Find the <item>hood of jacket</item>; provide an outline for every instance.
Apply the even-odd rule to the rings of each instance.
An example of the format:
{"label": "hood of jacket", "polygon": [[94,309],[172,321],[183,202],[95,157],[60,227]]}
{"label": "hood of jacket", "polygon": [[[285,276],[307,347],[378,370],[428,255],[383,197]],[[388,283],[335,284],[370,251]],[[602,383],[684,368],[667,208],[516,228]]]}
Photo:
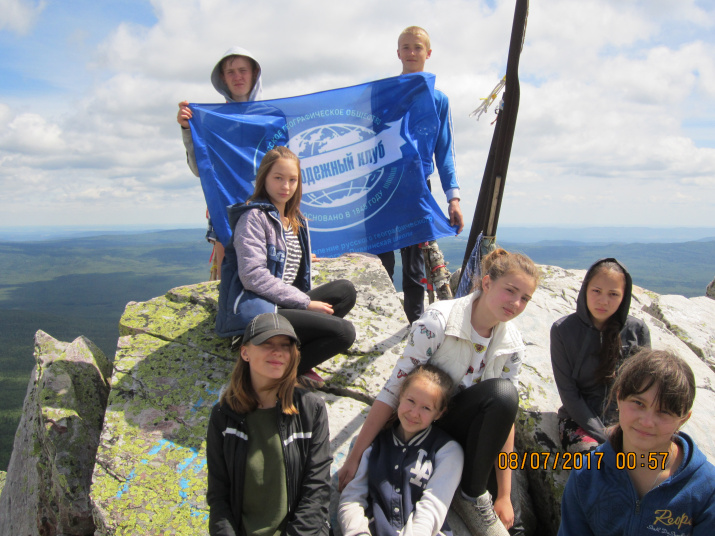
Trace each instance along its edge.
{"label": "hood of jacket", "polygon": [[[619,322],[619,329],[623,328],[627,319],[630,307],[632,291],[632,279],[630,274],[625,266],[614,258],[604,258],[595,262],[588,270],[587,274],[593,270],[599,265],[605,262],[612,262],[618,264],[623,270],[625,277],[625,286],[623,299],[618,309],[615,314]],[[581,320],[587,325],[593,327],[593,322],[588,311],[587,302],[587,292],[586,277],[585,277],[578,295],[576,313]]]}
{"label": "hood of jacket", "polygon": [[273,204],[266,200],[262,199],[257,199],[247,204],[245,203],[238,203],[227,208],[229,220],[230,229],[235,229],[237,223],[240,218],[247,210],[260,209],[273,214],[273,217],[279,222],[281,221],[280,214],[277,208]]}
{"label": "hood of jacket", "polygon": [[261,78],[262,74],[260,64],[251,52],[241,47],[233,46],[226,51],[218,61],[212,71],[211,76],[211,81],[215,89],[225,98],[227,102],[235,102],[232,97],[228,87],[221,76],[221,61],[228,56],[235,55],[245,56],[256,62],[258,69],[253,87],[248,97],[248,101],[260,100],[262,93],[262,82]]}

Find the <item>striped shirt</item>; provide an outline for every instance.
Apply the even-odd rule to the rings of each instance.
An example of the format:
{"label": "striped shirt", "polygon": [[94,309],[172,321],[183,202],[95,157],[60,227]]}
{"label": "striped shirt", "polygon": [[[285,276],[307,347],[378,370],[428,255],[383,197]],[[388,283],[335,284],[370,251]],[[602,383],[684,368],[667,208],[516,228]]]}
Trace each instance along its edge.
{"label": "striped shirt", "polygon": [[293,284],[296,278],[300,265],[301,259],[303,254],[298,237],[292,232],[292,226],[290,226],[285,232],[286,245],[287,251],[283,278],[283,282],[287,284]]}

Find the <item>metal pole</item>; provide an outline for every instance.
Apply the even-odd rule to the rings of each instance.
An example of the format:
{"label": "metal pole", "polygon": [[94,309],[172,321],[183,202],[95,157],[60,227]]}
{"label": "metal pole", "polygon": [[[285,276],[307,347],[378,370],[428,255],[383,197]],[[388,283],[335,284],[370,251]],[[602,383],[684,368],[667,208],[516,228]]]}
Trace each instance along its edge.
{"label": "metal pole", "polygon": [[528,0],[516,0],[516,4],[507,65],[506,82],[503,97],[503,108],[499,113],[488,157],[462,266],[463,272],[480,233],[484,232],[483,244],[487,246],[494,243],[513,139],[520,98],[520,91],[518,75],[518,65],[525,35],[529,4]]}

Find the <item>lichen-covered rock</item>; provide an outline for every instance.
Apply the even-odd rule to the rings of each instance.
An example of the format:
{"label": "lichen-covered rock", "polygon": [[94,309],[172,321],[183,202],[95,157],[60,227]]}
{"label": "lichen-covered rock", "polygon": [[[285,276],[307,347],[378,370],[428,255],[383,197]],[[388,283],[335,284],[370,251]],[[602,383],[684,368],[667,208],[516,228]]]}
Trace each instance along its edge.
{"label": "lichen-covered rock", "polygon": [[37,331],[35,338],[35,355],[37,364],[32,373],[8,469],[7,479],[0,498],[0,534],[17,535],[87,535],[94,531],[89,487],[108,394],[111,365],[99,348],[81,336],[70,344],[57,341],[42,331]]}
{"label": "lichen-covered rock", "polygon": [[3,488],[4,488],[7,475],[8,474],[4,471],[0,471],[0,495],[2,492]]}
{"label": "lichen-covered rock", "polygon": [[351,280],[357,289],[356,305],[347,318],[353,322],[356,330],[356,341],[346,354],[329,360],[318,367],[320,373],[326,378],[329,390],[334,393],[360,397],[364,401],[372,402],[389,376],[396,361],[400,356],[404,347],[408,330],[408,323],[392,283],[378,258],[368,254],[350,254],[340,258],[338,263],[325,259],[316,264],[315,285],[327,281],[328,273],[333,280],[343,278]]}
{"label": "lichen-covered rock", "polygon": [[[221,388],[230,374],[234,361],[230,351],[230,341],[216,338],[212,333],[215,313],[210,300],[175,300],[176,295],[192,295],[197,289],[185,286],[148,302],[129,304],[121,321],[122,334],[115,359],[115,370],[95,469],[92,493],[96,506],[95,516],[99,534],[202,534],[206,532],[208,513],[205,501],[206,472],[205,457],[205,436],[211,407],[217,402]],[[217,285],[205,285],[205,293],[216,298]]]}
{"label": "lichen-covered rock", "polygon": [[[97,535],[171,534],[202,535],[207,533],[205,435],[210,411],[235,362],[228,341],[215,337],[214,328],[218,290],[216,282],[171,289],[166,295],[141,303],[129,303],[120,322],[120,337],[91,491]],[[320,393],[327,405],[330,424],[333,486],[331,520],[336,521],[336,475],[375,397],[384,384],[403,349],[408,327],[398,296],[377,257],[352,253],[337,259],[325,259],[315,264],[314,285],[342,277],[353,281],[358,291],[357,305],[347,317],[356,325],[357,339],[348,352],[321,365],[318,370],[326,379],[326,392]],[[521,405],[517,422],[516,451],[529,455],[527,469],[515,471],[512,486],[526,510],[527,534],[555,535],[560,519],[560,497],[569,473],[561,458],[556,414],[560,401],[551,370],[548,336],[552,322],[573,311],[584,271],[545,266],[543,282],[523,314],[515,320],[527,346],[526,362],[521,377]],[[61,358],[42,357],[28,390],[23,420],[19,428],[11,465],[0,501],[0,534],[39,534],[38,522],[47,532],[67,517],[58,502],[46,502],[49,490],[57,496],[67,489],[66,464],[83,456],[66,456],[62,435],[79,429],[65,397],[78,389]],[[700,320],[712,318],[711,302],[704,298],[662,297],[634,286],[631,314],[648,323],[654,348],[671,348],[688,361],[696,374],[698,390],[692,417],[685,427],[711,461],[715,460],[715,438],[710,431],[715,404],[715,375],[706,357],[712,354],[715,325]],[[38,333],[38,356],[59,356],[93,348],[90,342],[78,338],[75,350]],[[99,370],[106,378],[111,368],[102,355],[93,366],[75,366],[79,370]],[[466,536],[472,532],[450,511],[450,522],[456,536]],[[92,408],[103,408],[101,401],[72,410],[82,417]],[[76,497],[86,497],[86,482],[71,489]],[[10,503],[12,497],[12,530],[4,530]],[[31,507],[33,496],[56,507]],[[541,460],[540,469],[531,469],[533,452]],[[95,413],[81,421],[87,425],[97,422]],[[21,521],[15,509],[27,512]],[[41,396],[49,403],[39,407]],[[88,534],[67,531],[62,534]]]}
{"label": "lichen-covered rock", "polygon": [[[234,361],[228,340],[217,338],[213,332],[216,311],[217,283],[175,288],[165,296],[142,303],[130,303],[120,321],[120,338],[115,363],[115,369],[96,466],[92,494],[97,507],[95,512],[99,534],[205,534],[207,529],[205,437],[211,407],[218,401],[220,390],[229,377]],[[367,406],[358,400],[376,392],[369,375],[381,362],[373,357],[399,344],[406,333],[406,322],[390,281],[376,256],[352,255],[316,262],[314,285],[330,279],[347,278],[358,287],[358,302],[348,318],[356,325],[357,339],[348,356],[338,356],[321,368],[331,389],[337,392],[346,391],[345,382],[353,383],[354,399],[324,393],[330,420],[332,450],[336,459],[332,472],[336,472],[352,438],[359,430]],[[389,373],[398,354],[390,352],[384,369]],[[383,383],[384,373],[375,383]]]}

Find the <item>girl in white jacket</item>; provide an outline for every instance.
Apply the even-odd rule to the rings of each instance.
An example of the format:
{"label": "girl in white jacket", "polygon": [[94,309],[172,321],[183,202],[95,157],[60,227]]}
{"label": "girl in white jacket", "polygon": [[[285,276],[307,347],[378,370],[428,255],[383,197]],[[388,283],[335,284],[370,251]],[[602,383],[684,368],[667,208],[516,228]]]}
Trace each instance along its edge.
{"label": "girl in white jacket", "polygon": [[[498,249],[485,257],[482,264],[482,278],[477,281],[477,290],[463,298],[434,303],[413,325],[403,357],[397,361],[391,377],[375,401],[346,462],[339,472],[339,484],[342,489],[355,475],[362,454],[386,423],[398,404],[399,386],[410,371],[417,365],[428,362],[446,371],[458,387],[450,400],[448,413],[436,424],[456,439],[464,449],[465,461],[461,479],[461,491],[456,494],[453,506],[472,528],[487,536],[495,535],[504,536],[514,523],[514,509],[511,502],[511,470],[497,466],[499,452],[512,452],[514,443],[514,424],[518,406],[517,384],[519,371],[524,358],[524,345],[519,332],[509,321],[523,312],[538,284],[539,270],[527,256]],[[494,505],[486,485],[494,468],[498,492]]]}

